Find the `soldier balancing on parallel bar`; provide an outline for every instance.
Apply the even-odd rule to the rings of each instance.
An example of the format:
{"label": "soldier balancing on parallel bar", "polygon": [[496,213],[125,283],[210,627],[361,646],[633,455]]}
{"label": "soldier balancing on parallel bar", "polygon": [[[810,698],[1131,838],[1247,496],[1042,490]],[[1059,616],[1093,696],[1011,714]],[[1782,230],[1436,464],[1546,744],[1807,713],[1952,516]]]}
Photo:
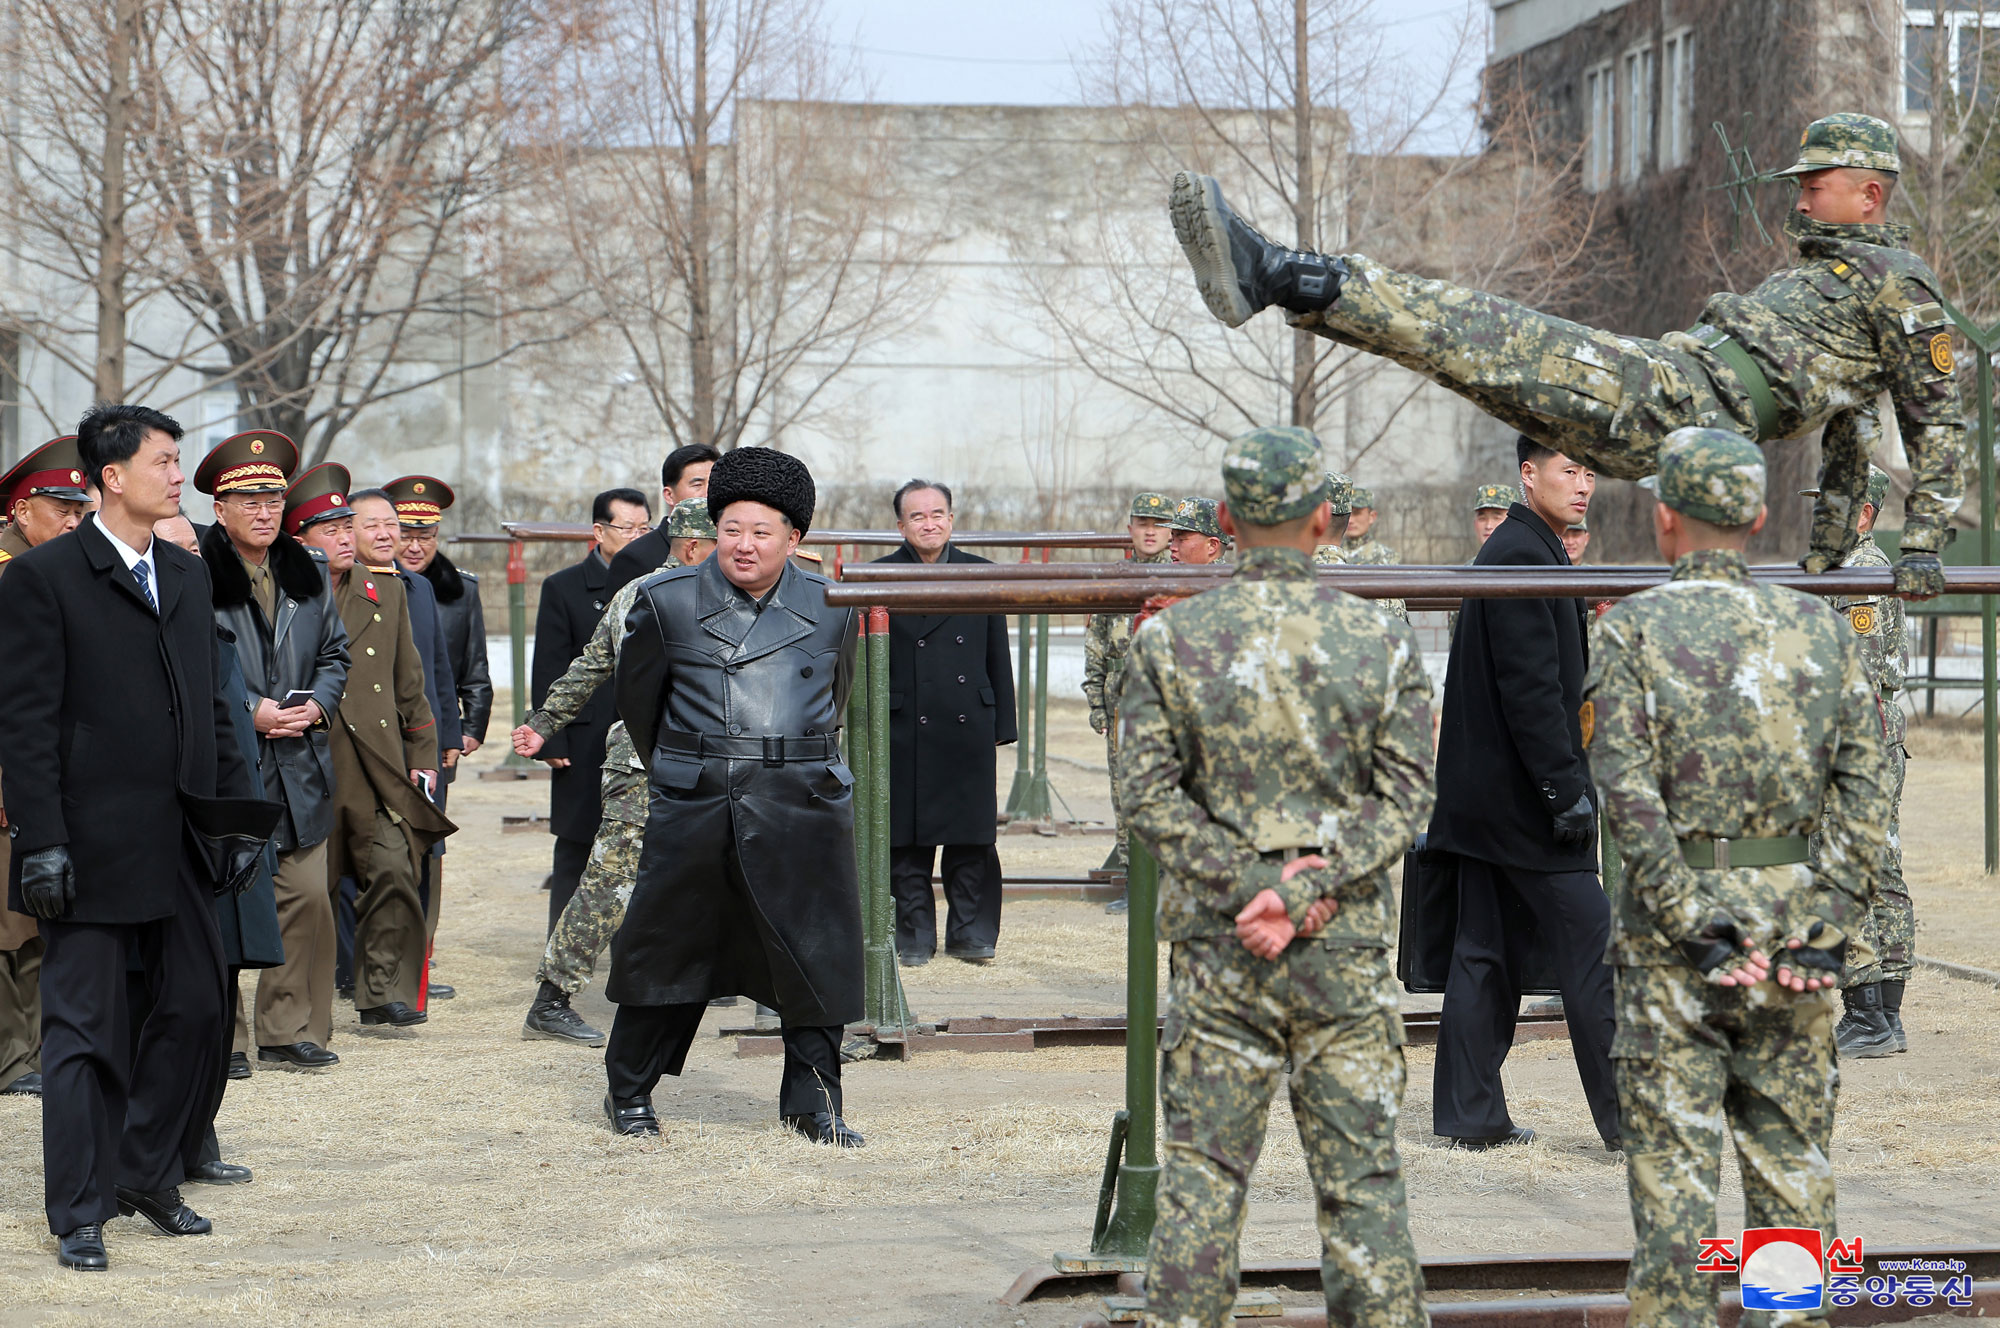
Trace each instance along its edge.
{"label": "soldier balancing on parallel bar", "polygon": [[1966,433],[1952,371],[1951,329],[1934,273],[1906,245],[1908,230],[1885,219],[1901,163],[1892,129],[1880,119],[1840,112],[1807,127],[1796,164],[1777,174],[1797,180],[1800,199],[1784,226],[1800,260],[1747,293],[1712,295],[1696,327],[1655,340],[1617,335],[1545,314],[1489,294],[1390,270],[1361,254],[1333,256],[1284,249],[1232,212],[1214,178],[1178,173],[1169,199],[1173,224],[1211,313],[1232,327],[1275,305],[1295,327],[1383,356],[1430,378],[1539,442],[1616,478],[1637,479],[1655,471],[1661,441],[1676,428],[1729,427],[1759,442],[1796,437],[1823,425],[1823,463],[1806,570],[1837,568],[1856,542],[1871,456],[1883,436],[1876,398],[1889,392],[1913,475],[1895,580],[1898,594],[1924,598],[1943,592],[1940,554],[1961,495]]}

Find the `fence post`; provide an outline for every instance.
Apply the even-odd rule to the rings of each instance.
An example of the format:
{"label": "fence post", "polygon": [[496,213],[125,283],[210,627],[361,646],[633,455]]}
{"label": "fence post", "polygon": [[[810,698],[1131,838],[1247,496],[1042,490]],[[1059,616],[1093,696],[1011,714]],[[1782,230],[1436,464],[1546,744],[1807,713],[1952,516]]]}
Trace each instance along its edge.
{"label": "fence post", "polygon": [[1033,758],[1030,727],[1032,707],[1030,661],[1031,640],[1029,616],[1024,614],[1017,617],[1017,631],[1019,662],[1016,679],[1017,723],[1017,759],[1013,782],[1004,807],[1006,820],[1027,819],[1025,810],[1032,781],[1031,762]]}
{"label": "fence post", "polygon": [[879,981],[873,989],[865,1018],[877,1028],[907,1029],[911,1023],[894,950],[896,919],[890,880],[891,800],[890,673],[890,640],[887,608],[869,608],[868,651],[870,786],[866,809],[871,821],[868,928],[871,948],[877,949]]}
{"label": "fence post", "polygon": [[1101,1215],[1092,1243],[1092,1256],[1144,1259],[1156,1218],[1156,1196],[1160,1170],[1156,1154],[1158,1053],[1157,956],[1156,930],[1157,864],[1135,835],[1129,842],[1126,1075],[1126,1107],[1114,1123],[1114,1157],[1121,1134],[1124,1158],[1116,1163],[1116,1207]]}
{"label": "fence post", "polygon": [[[525,545],[520,539],[510,540],[506,570],[507,575],[512,676],[511,688],[513,727],[518,728],[524,723],[528,708],[529,683],[527,664],[525,590],[527,580],[524,556]],[[517,769],[534,767],[538,763],[514,752],[510,749],[502,764]]]}
{"label": "fence post", "polygon": [[878,933],[874,894],[874,869],[872,795],[875,781],[870,714],[870,624],[867,610],[858,613],[859,628],[845,730],[847,760],[854,779],[853,794],[855,860],[864,933],[864,1019],[872,1022],[880,1007],[879,995],[884,985],[882,967],[886,950]]}
{"label": "fence post", "polygon": [[[1984,871],[1990,876],[2000,872],[2000,773],[2000,716],[1996,716],[1996,601],[1992,595],[1981,596],[1982,639]],[[1994,555],[1995,466],[1994,461],[1995,435],[1994,380],[1991,351],[1983,338],[1975,341],[1980,453],[1980,534],[1982,563],[1989,566]],[[1987,338],[2000,331],[2000,325],[1987,331]]]}

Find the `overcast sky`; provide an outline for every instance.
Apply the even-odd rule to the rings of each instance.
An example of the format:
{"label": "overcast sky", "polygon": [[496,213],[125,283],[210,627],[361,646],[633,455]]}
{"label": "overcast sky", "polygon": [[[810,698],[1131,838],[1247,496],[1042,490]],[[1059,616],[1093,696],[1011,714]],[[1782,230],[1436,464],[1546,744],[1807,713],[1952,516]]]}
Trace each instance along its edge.
{"label": "overcast sky", "polygon": [[[1103,0],[845,0],[822,0],[836,39],[853,44],[875,82],[877,97],[889,102],[983,104],[1072,104],[1079,98],[1072,60],[1099,38]],[[1387,43],[1417,64],[1443,59],[1450,48],[1454,22],[1469,9],[1483,17],[1488,11],[1486,0],[1367,0]],[[1462,141],[1471,121],[1474,71],[1468,70],[1454,101],[1464,109],[1452,123],[1439,126],[1428,146],[1442,150]]]}

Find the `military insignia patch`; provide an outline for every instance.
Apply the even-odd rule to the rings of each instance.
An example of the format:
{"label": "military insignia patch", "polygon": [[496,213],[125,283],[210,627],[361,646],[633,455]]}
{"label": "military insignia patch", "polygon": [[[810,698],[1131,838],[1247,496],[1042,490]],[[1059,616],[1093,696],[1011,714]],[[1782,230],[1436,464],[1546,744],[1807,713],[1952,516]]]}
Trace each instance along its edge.
{"label": "military insignia patch", "polygon": [[374,581],[364,579],[363,585],[366,596],[372,603],[379,603],[376,587]]}
{"label": "military insignia patch", "polygon": [[1929,348],[1931,361],[1939,372],[1948,374],[1953,371],[1954,363],[1950,334],[1946,332],[1939,332],[1932,337]]}
{"label": "military insignia patch", "polygon": [[1874,630],[1876,623],[1876,614],[1872,605],[1856,605],[1847,612],[1850,622],[1857,634],[1869,634]]}
{"label": "military insignia patch", "polygon": [[1580,707],[1578,714],[1581,732],[1581,739],[1584,747],[1588,748],[1591,743],[1594,732],[1594,702],[1590,700],[1585,700]]}
{"label": "military insignia patch", "polygon": [[254,455],[261,455],[265,449],[265,443],[260,439],[252,439],[249,444],[249,450]]}

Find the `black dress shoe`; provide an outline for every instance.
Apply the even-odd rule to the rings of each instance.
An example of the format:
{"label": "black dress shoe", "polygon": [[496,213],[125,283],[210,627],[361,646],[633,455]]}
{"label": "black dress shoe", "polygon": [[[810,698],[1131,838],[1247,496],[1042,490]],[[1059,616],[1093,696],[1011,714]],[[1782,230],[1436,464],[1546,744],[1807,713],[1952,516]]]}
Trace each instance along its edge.
{"label": "black dress shoe", "polygon": [[427,997],[431,1000],[446,1000],[453,999],[456,994],[455,987],[448,984],[437,982],[430,982],[427,986]]}
{"label": "black dress shoe", "polygon": [[258,1058],[260,1062],[283,1064],[306,1069],[319,1069],[328,1068],[339,1063],[340,1057],[310,1041],[298,1043],[259,1047]]}
{"label": "black dress shoe", "polygon": [[1532,1128],[1516,1126],[1504,1135],[1480,1137],[1465,1137],[1445,1136],[1454,1148],[1472,1151],[1484,1151],[1501,1147],[1527,1144],[1536,1138],[1536,1132]]}
{"label": "black dress shoe", "polygon": [[607,1094],[603,1103],[605,1113],[617,1134],[635,1137],[659,1137],[661,1130],[649,1097],[615,1100]]}
{"label": "black dress shoe", "polygon": [[844,1148],[858,1148],[865,1145],[865,1138],[846,1124],[842,1117],[834,1113],[821,1111],[808,1114],[781,1115],[781,1122],[785,1127],[815,1143],[835,1145]]}
{"label": "black dress shoe", "polygon": [[427,1022],[427,1014],[414,1009],[404,1002],[393,1001],[381,1006],[357,1009],[362,1025],[390,1025],[396,1027],[407,1027]]}
{"label": "black dress shoe", "polygon": [[341,986],[337,988],[337,995],[340,999],[351,1002],[354,1000],[355,990],[351,984],[346,986]]}
{"label": "black dress shoe", "polygon": [[38,1098],[42,1096],[43,1086],[43,1078],[39,1072],[27,1072],[19,1076],[0,1091],[0,1095],[18,1095]]}
{"label": "black dress shoe", "polygon": [[946,953],[948,957],[975,964],[987,964],[992,962],[995,956],[995,948],[991,946],[983,947],[947,948]]}
{"label": "black dress shoe", "polygon": [[1261,309],[1274,305],[1299,313],[1318,312],[1335,304],[1348,269],[1340,259],[1286,248],[1271,241],[1230,209],[1213,178],[1184,171],[1177,173],[1170,190],[1170,214],[1177,237],[1194,272],[1199,291],[1212,314],[1231,327],[1240,326]]}
{"label": "black dress shoe", "polygon": [[120,1215],[139,1215],[145,1218],[162,1233],[171,1236],[201,1235],[210,1233],[212,1226],[210,1220],[196,1213],[183,1202],[178,1187],[151,1193],[119,1186],[115,1190]]}
{"label": "black dress shoe", "polygon": [[911,952],[899,952],[898,959],[900,967],[911,968],[921,967],[929,963],[932,957],[931,953]]}
{"label": "black dress shoe", "polygon": [[81,1271],[102,1271],[108,1269],[108,1258],[103,1239],[102,1224],[92,1223],[81,1226],[70,1232],[58,1235],[58,1261],[64,1267]]}
{"label": "black dress shoe", "polygon": [[252,1170],[246,1166],[219,1160],[204,1161],[188,1170],[186,1178],[189,1182],[214,1185],[233,1185],[250,1183],[253,1178]]}
{"label": "black dress shoe", "polygon": [[246,1052],[232,1052],[228,1061],[227,1076],[228,1080],[247,1080],[253,1076],[253,1068]]}

